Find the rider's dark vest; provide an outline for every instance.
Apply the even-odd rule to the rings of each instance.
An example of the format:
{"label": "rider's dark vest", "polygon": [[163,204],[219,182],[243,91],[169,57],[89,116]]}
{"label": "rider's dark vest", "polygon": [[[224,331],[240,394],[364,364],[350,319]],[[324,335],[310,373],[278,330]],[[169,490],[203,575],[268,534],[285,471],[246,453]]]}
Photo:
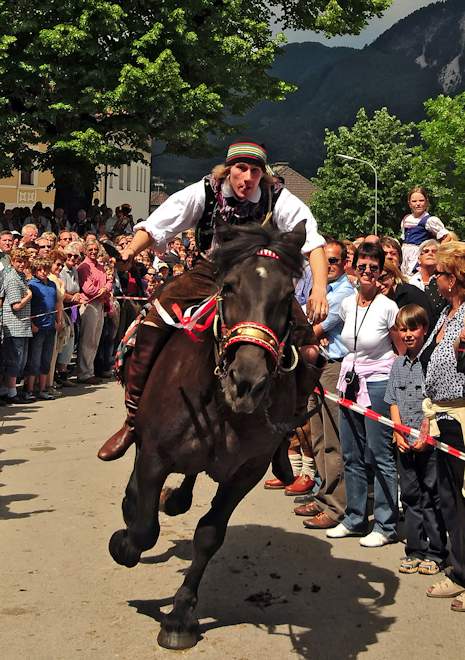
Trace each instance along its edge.
{"label": "rider's dark vest", "polygon": [[[219,202],[219,196],[214,187],[211,176],[204,178],[205,192],[205,206],[203,214],[196,226],[196,246],[201,253],[210,250],[217,220],[220,219],[234,225],[239,225],[251,222],[262,223],[268,212],[272,212],[283,188],[282,184],[269,185],[261,184],[261,193],[260,200],[256,203],[246,202],[242,208],[240,203],[237,204],[237,213],[234,212],[234,207],[228,206],[226,210]],[[221,187],[220,182],[216,182],[219,191]],[[270,222],[273,223],[272,216]]]}
{"label": "rider's dark vest", "polygon": [[417,225],[411,228],[405,230],[404,239],[404,243],[419,245],[423,242],[429,239],[434,238],[434,235],[426,229],[426,224],[431,215],[425,214]]}

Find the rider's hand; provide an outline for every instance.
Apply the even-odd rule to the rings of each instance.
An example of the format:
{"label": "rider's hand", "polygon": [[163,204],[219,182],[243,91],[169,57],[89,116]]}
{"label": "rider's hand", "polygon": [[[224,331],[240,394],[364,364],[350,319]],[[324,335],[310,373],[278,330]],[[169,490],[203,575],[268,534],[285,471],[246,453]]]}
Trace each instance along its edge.
{"label": "rider's hand", "polygon": [[320,292],[314,288],[307,302],[307,314],[309,321],[315,325],[324,321],[328,314],[328,306],[326,290]]}
{"label": "rider's hand", "polygon": [[134,253],[130,246],[128,246],[122,250],[121,255],[121,260],[118,267],[125,269],[123,270],[128,270],[132,267],[134,258]]}

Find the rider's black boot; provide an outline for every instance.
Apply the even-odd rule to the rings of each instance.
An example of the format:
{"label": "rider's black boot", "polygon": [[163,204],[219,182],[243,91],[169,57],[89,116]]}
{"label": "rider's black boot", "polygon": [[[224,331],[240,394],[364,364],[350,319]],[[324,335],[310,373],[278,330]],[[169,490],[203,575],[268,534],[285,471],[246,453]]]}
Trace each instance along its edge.
{"label": "rider's black boot", "polygon": [[134,350],[130,358],[125,393],[125,403],[127,411],[127,418],[122,427],[107,440],[97,453],[100,460],[109,461],[117,459],[124,455],[127,450],[135,440],[134,421],[147,378],[156,359],[171,333],[167,327],[161,328],[155,327],[149,324],[142,323],[137,330],[137,337]]}

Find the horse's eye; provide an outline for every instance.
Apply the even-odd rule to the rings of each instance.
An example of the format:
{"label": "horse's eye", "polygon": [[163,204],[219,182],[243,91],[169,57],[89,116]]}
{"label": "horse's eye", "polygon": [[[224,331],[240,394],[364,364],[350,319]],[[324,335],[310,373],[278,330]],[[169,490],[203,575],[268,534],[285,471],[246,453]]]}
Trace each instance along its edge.
{"label": "horse's eye", "polygon": [[222,293],[223,297],[229,296],[233,295],[234,291],[232,284],[224,283],[222,290]]}

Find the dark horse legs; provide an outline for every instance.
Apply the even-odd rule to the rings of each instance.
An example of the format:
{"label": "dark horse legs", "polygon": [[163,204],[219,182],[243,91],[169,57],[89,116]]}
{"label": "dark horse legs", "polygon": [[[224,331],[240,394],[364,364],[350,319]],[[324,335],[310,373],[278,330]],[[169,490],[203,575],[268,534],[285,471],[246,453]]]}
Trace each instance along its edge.
{"label": "dark horse legs", "polygon": [[136,566],[142,552],[151,548],[155,545],[159,535],[158,507],[161,490],[168,473],[152,455],[144,455],[143,448],[137,451],[134,468],[127,486],[122,506],[124,519],[128,529],[116,531],[112,536],[109,543],[110,554],[117,563],[130,567]]}
{"label": "dark horse legs", "polygon": [[229,481],[219,485],[208,513],[200,519],[196,529],[193,541],[193,560],[182,585],[174,597],[174,606],[172,611],[164,617],[158,637],[158,642],[162,647],[178,650],[192,647],[198,642],[198,621],[194,614],[194,610],[197,603],[197,593],[202,576],[209,561],[223,543],[229,518],[239,503],[264,475],[269,464],[269,459],[264,463],[262,458],[260,464],[256,461],[250,462],[242,466]]}

